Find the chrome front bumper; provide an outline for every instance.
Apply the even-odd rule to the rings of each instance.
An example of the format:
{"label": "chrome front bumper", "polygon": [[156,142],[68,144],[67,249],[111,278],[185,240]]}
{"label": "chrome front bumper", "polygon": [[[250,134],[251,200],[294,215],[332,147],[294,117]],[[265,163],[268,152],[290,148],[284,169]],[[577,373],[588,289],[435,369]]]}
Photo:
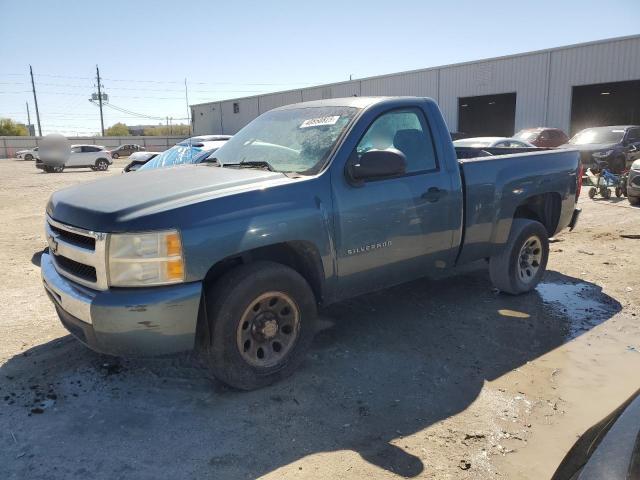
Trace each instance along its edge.
{"label": "chrome front bumper", "polygon": [[195,282],[162,287],[140,288],[116,288],[103,291],[89,289],[74,282],[58,273],[51,255],[45,252],[41,257],[41,271],[44,288],[55,307],[61,322],[69,332],[92,349],[107,354],[126,356],[149,356],[167,354],[194,349],[196,329],[202,292],[202,282]]}

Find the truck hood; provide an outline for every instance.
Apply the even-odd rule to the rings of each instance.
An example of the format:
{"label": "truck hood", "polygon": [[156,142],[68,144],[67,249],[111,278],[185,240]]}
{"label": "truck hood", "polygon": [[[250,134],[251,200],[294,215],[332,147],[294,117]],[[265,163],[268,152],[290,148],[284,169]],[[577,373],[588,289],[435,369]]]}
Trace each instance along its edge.
{"label": "truck hood", "polygon": [[47,206],[47,215],[60,222],[89,230],[102,232],[123,231],[127,229],[126,224],[147,215],[164,212],[190,204],[285,182],[289,180],[284,174],[262,170],[245,168],[241,169],[199,165],[195,166],[190,165],[166,169],[158,169],[114,176],[61,190],[52,195]]}

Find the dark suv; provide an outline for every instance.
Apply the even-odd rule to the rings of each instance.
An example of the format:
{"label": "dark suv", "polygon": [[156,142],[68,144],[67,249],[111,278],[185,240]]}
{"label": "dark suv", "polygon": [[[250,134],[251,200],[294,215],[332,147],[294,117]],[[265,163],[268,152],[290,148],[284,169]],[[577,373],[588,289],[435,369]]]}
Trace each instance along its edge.
{"label": "dark suv", "polygon": [[562,129],[542,127],[537,127],[535,128],[529,128],[521,130],[513,136],[513,138],[531,143],[537,147],[552,148],[565,144],[569,139]]}
{"label": "dark suv", "polygon": [[640,126],[632,125],[596,127],[585,129],[576,134],[568,143],[561,147],[580,150],[581,155],[581,162],[585,168],[596,168],[605,163],[613,173],[620,173],[627,169],[634,161],[640,158]]}
{"label": "dark suv", "polygon": [[145,147],[135,144],[126,144],[122,145],[111,151],[112,158],[116,159],[122,156],[128,156],[135,152],[141,151],[145,151]]}

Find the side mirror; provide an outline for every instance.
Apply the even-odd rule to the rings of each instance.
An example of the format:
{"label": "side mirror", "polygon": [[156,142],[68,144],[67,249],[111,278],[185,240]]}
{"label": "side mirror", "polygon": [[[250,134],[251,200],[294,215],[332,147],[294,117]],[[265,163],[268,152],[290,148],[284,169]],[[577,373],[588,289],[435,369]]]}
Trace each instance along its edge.
{"label": "side mirror", "polygon": [[349,176],[357,183],[361,183],[367,180],[371,180],[389,178],[399,176],[404,174],[406,170],[406,156],[400,151],[394,148],[390,148],[385,150],[371,150],[363,153],[360,159],[351,164],[349,168]]}

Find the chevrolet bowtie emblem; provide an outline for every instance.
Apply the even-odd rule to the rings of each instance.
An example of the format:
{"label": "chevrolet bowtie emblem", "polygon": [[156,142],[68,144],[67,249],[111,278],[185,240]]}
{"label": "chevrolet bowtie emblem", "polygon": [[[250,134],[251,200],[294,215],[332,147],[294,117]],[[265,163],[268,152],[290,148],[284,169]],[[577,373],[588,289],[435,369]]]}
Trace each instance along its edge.
{"label": "chevrolet bowtie emblem", "polygon": [[51,252],[51,253],[56,254],[58,249],[58,243],[55,238],[55,237],[51,235],[51,236],[48,237],[49,248]]}

